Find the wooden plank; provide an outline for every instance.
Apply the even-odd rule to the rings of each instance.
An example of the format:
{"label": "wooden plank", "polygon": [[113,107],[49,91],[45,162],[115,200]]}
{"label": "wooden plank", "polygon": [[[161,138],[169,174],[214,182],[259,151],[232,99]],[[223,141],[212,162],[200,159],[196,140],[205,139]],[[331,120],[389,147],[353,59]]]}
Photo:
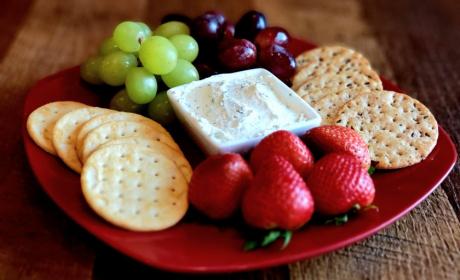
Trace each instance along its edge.
{"label": "wooden plank", "polygon": [[460,268],[457,264],[460,260],[460,229],[454,213],[443,191],[439,189],[409,214],[399,221],[375,235],[357,244],[327,255],[308,261],[296,263],[290,266],[291,279],[438,279],[457,279],[460,275]]}
{"label": "wooden plank", "polygon": [[34,3],[22,27],[15,36],[14,40],[7,50],[0,66],[0,130],[4,136],[0,142],[1,159],[0,164],[0,251],[0,279],[52,279],[58,277],[64,279],[91,279],[95,251],[93,248],[94,240],[81,229],[70,221],[43,193],[33,177],[25,156],[21,141],[22,105],[27,89],[38,79],[59,70],[79,63],[91,52],[95,52],[97,45],[121,18],[137,17],[142,14],[143,1],[130,1],[130,9],[123,4],[106,1],[55,1],[41,0]]}
{"label": "wooden plank", "polygon": [[18,31],[22,26],[24,20],[28,14],[29,9],[32,4],[32,0],[19,0],[15,1],[2,1],[2,9],[0,9],[0,28],[2,35],[0,38],[0,61],[1,61],[14,39]]}
{"label": "wooden plank", "polygon": [[[460,76],[458,70],[460,66],[460,50],[458,46],[460,42],[460,21],[459,17],[460,5],[458,1],[383,1],[364,1],[366,9],[366,17],[374,29],[387,59],[393,67],[396,79],[402,88],[406,89],[423,102],[432,110],[438,121],[450,134],[459,152],[460,144],[460,100],[459,96]],[[457,162],[452,172],[443,184],[443,188],[446,192],[459,220],[460,218],[460,166]]]}

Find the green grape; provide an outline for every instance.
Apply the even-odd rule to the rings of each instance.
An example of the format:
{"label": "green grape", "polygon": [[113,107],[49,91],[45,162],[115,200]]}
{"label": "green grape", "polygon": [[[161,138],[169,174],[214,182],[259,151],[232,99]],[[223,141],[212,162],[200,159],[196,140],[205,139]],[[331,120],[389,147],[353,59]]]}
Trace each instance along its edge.
{"label": "green grape", "polygon": [[89,58],[81,65],[80,70],[80,75],[83,80],[91,84],[102,84],[103,82],[100,77],[98,73],[98,70],[103,58],[104,57],[98,56],[96,57],[91,57]]}
{"label": "green grape", "polygon": [[198,44],[194,38],[188,35],[184,34],[179,34],[171,37],[169,39],[173,45],[174,45],[178,52],[178,57],[182,59],[186,60],[190,62],[194,61],[198,55],[199,49],[199,48]]}
{"label": "green grape", "polygon": [[163,125],[167,125],[172,123],[175,119],[175,115],[165,91],[164,91],[157,94],[153,101],[148,105],[148,113],[149,117]]}
{"label": "green grape", "polygon": [[116,51],[104,56],[100,64],[98,72],[101,79],[106,83],[112,86],[119,86],[124,84],[128,70],[133,67],[137,66],[137,61],[136,57],[132,54],[125,53],[121,51]]}
{"label": "green grape", "polygon": [[152,35],[152,32],[149,26],[146,24],[142,22],[137,22],[138,25],[140,25],[144,34],[144,39]]}
{"label": "green grape", "polygon": [[118,93],[114,95],[110,102],[110,106],[109,104],[110,109],[121,111],[137,113],[139,113],[143,110],[143,105],[132,102],[128,96],[126,90],[124,89],[118,92]]}
{"label": "green grape", "polygon": [[117,45],[122,51],[130,53],[138,51],[140,47],[141,42],[145,39],[144,28],[136,22],[126,21],[117,25],[113,33],[114,40]]}
{"label": "green grape", "polygon": [[194,81],[199,80],[199,75],[197,70],[191,63],[187,61],[179,58],[177,64],[173,71],[168,74],[162,75],[162,79],[165,84],[170,88],[174,87]]}
{"label": "green grape", "polygon": [[116,51],[120,50],[112,37],[104,40],[100,46],[99,50],[99,54],[101,55],[105,55],[110,53]]}
{"label": "green grape", "polygon": [[156,36],[162,36],[168,38],[175,35],[180,34],[190,34],[190,30],[188,26],[185,24],[181,22],[177,21],[171,21],[163,24],[162,24],[155,29],[153,33]]}
{"label": "green grape", "polygon": [[148,72],[145,68],[141,67],[137,67],[135,68],[131,68],[128,72],[125,83],[127,92],[130,99],[134,102],[138,104],[145,104],[151,102],[155,97],[157,90],[157,83],[154,75]]}
{"label": "green grape", "polygon": [[178,56],[177,51],[173,44],[167,39],[163,37],[159,36],[151,36],[144,41],[139,51],[139,56],[140,60],[145,68],[150,72],[154,74],[161,75],[166,74],[172,71],[175,67],[177,62]]}

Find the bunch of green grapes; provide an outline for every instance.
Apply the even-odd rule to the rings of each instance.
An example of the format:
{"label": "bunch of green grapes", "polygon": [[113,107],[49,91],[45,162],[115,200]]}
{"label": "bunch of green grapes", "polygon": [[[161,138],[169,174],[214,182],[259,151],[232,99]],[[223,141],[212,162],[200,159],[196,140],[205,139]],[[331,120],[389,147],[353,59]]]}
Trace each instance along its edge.
{"label": "bunch of green grapes", "polygon": [[174,119],[174,114],[168,101],[165,89],[158,94],[160,78],[165,86],[171,88],[200,79],[197,70],[192,63],[198,55],[199,49],[198,44],[190,34],[189,26],[179,21],[172,21],[161,24],[152,32],[147,24],[140,22],[125,21],[117,25],[111,37],[104,40],[99,49],[98,55],[88,59],[81,65],[80,72],[82,79],[91,84],[106,84],[112,86],[125,86],[111,100],[110,107],[117,110],[140,113],[147,105],[149,117],[163,124],[170,124]]}

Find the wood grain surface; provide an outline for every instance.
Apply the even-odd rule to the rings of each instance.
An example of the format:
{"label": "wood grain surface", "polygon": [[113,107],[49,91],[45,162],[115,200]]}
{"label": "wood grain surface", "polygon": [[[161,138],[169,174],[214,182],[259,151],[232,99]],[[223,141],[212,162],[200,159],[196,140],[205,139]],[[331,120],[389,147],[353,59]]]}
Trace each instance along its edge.
{"label": "wood grain surface", "polygon": [[95,51],[97,45],[109,34],[118,21],[129,19],[143,20],[153,25],[157,24],[162,15],[171,12],[179,12],[194,16],[210,9],[222,10],[230,19],[235,20],[248,9],[257,9],[265,13],[271,25],[282,25],[295,36],[323,44],[337,42],[356,48],[368,56],[376,69],[426,104],[433,112],[442,126],[447,130],[458,148],[460,139],[460,2],[456,0],[426,1],[409,0],[399,1],[371,0],[362,1],[302,0],[192,1],[179,0],[157,1],[135,0],[126,1],[54,0],[1,1],[0,20],[2,34],[0,41],[0,128],[3,138],[0,144],[0,279],[276,279],[460,279],[460,172],[458,163],[442,185],[420,205],[399,221],[375,235],[354,245],[327,255],[285,266],[250,272],[202,277],[174,274],[147,267],[116,252],[97,241],[68,219],[41,191],[28,166],[21,140],[22,105],[27,90],[39,79],[67,67],[78,64]]}

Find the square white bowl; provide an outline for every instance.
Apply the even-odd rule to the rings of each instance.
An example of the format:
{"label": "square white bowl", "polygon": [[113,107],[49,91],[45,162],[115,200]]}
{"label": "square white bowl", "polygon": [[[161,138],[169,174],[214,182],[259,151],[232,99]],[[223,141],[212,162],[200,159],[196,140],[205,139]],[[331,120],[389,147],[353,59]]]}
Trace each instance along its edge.
{"label": "square white bowl", "polygon": [[[262,68],[258,68],[227,74],[221,74],[212,76],[208,78],[169,89],[167,93],[169,100],[176,115],[186,128],[197,143],[208,155],[222,153],[242,153],[246,152],[255,146],[265,137],[274,131],[282,129],[290,131],[300,136],[310,129],[319,126],[321,122],[321,117],[311,106],[302,99],[290,88],[270,72]],[[264,86],[268,86],[273,92],[277,99],[295,114],[299,115],[298,121],[291,123],[285,127],[274,127],[272,129],[260,132],[260,135],[256,135],[239,139],[223,140],[217,139],[209,133],[209,129],[206,129],[203,124],[184,102],[183,98],[187,95],[197,95],[202,89],[208,85],[232,81],[242,85],[251,79],[258,79],[266,82]],[[209,98],[216,92],[211,90]],[[212,106],[220,106],[222,105],[216,104]]]}

